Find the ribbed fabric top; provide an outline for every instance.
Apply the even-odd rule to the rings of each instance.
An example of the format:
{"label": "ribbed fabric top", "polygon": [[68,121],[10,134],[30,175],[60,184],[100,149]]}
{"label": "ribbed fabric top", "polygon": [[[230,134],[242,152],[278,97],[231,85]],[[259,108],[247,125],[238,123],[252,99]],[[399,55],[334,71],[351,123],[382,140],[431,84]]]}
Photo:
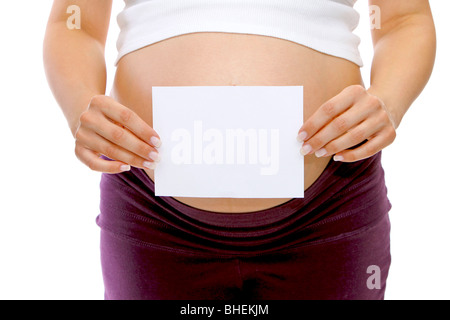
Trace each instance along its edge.
{"label": "ribbed fabric top", "polygon": [[179,35],[197,32],[220,32],[254,34],[274,37],[292,41],[326,54],[346,59],[353,62],[361,67],[363,63],[359,51],[360,38],[353,33],[359,22],[359,14],[353,7],[356,0],[125,0],[125,8],[117,15],[117,21],[120,28],[120,32],[117,42],[118,55],[116,64],[124,55],[159,41]]}

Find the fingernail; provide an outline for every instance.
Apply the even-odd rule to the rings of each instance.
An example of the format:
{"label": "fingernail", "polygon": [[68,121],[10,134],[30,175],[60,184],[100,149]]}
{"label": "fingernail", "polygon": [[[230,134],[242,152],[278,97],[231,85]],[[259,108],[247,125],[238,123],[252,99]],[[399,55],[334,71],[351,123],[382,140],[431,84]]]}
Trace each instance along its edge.
{"label": "fingernail", "polygon": [[297,136],[297,141],[302,142],[304,141],[307,135],[307,133],[303,131]]}
{"label": "fingernail", "polygon": [[130,165],[121,165],[120,168],[121,171],[130,171],[131,168]]}
{"label": "fingernail", "polygon": [[312,150],[312,147],[310,145],[306,144],[305,146],[304,144],[300,151],[301,154],[305,156],[306,155]]}
{"label": "fingernail", "polygon": [[156,168],[156,164],[155,162],[151,162],[145,161],[143,164],[143,166],[149,169],[155,170],[154,169]]}
{"label": "fingernail", "polygon": [[342,156],[338,156],[336,154],[333,158],[334,161],[342,161],[344,158]]}
{"label": "fingernail", "polygon": [[320,157],[324,156],[327,152],[324,148],[323,148],[319,149],[319,150],[315,152],[316,157]]}
{"label": "fingernail", "polygon": [[161,156],[160,158],[160,154],[154,151],[152,151],[149,153],[149,157],[156,162],[160,162]]}
{"label": "fingernail", "polygon": [[151,142],[155,147],[159,147],[161,146],[161,142],[160,139],[156,138],[158,137],[152,136],[151,138]]}

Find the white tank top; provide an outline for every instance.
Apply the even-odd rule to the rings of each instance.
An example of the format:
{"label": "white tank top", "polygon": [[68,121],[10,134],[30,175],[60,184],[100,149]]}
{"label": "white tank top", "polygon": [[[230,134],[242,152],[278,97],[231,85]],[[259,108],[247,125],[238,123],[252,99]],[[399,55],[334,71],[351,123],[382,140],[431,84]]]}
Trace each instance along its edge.
{"label": "white tank top", "polygon": [[182,34],[197,32],[221,32],[255,34],[275,37],[295,42],[323,53],[349,60],[361,67],[363,63],[359,51],[360,38],[353,33],[359,22],[360,15],[354,8],[355,0],[125,0],[125,8],[117,15],[117,21],[120,28],[120,32],[117,42],[118,54],[116,64],[124,55],[159,41]]}

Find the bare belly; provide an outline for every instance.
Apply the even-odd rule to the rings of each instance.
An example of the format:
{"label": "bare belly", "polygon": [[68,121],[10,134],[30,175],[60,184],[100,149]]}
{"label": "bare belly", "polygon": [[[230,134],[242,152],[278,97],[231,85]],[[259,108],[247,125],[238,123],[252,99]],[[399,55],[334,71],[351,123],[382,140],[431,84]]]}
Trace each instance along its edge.
{"label": "bare belly", "polygon": [[[304,112],[303,116],[305,121],[326,101],[337,94],[346,87],[353,84],[362,84],[360,70],[358,66],[346,60],[326,55],[287,40],[257,35],[208,32],[202,32],[177,36],[151,45],[131,53],[122,58],[117,67],[113,89],[111,95],[121,103],[134,111],[152,127],[152,86],[281,86],[300,85],[304,87]],[[285,203],[292,198],[217,198],[173,197],[177,200],[193,207],[216,212],[248,212],[266,209]],[[304,162],[305,177],[304,184],[305,190],[314,183],[324,170],[331,157],[318,158],[313,154],[305,157]],[[154,170],[144,168],[147,174],[154,182]]]}

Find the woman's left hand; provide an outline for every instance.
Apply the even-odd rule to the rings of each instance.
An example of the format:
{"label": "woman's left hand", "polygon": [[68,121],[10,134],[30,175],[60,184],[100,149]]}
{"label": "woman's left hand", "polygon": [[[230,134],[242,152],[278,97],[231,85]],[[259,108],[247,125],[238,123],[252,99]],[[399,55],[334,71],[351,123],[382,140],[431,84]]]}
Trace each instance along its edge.
{"label": "woman's left hand", "polygon": [[[314,153],[317,157],[334,156],[334,161],[353,162],[370,157],[392,143],[396,137],[396,125],[390,112],[379,98],[371,94],[363,87],[359,85],[354,85],[346,88],[339,94],[322,105],[303,125],[299,131],[298,140],[303,143],[301,154],[306,155]],[[355,149],[348,149],[366,140],[367,141]]]}

